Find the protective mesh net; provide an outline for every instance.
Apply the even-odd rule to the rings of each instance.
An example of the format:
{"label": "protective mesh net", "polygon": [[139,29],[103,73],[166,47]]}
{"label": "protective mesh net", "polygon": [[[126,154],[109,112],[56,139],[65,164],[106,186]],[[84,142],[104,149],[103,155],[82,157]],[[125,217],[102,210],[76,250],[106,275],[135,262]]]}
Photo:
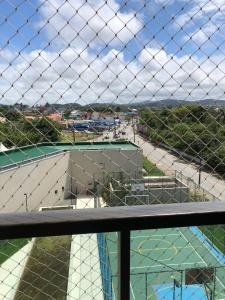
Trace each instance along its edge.
{"label": "protective mesh net", "polygon": [[[149,205],[221,200],[225,199],[225,91],[224,0],[141,0],[137,1],[129,0],[0,0],[0,97],[0,213],[28,212],[42,210],[97,208],[108,206]],[[10,240],[2,240],[0,244],[0,259],[1,269],[0,294],[3,299],[96,299],[117,300],[117,234],[95,234]],[[163,229],[135,232],[131,235],[131,299],[224,299],[225,230],[223,224],[179,229]],[[197,282],[193,274],[193,284],[185,282],[186,271],[196,269],[201,278],[203,270],[214,270],[209,281]]]}

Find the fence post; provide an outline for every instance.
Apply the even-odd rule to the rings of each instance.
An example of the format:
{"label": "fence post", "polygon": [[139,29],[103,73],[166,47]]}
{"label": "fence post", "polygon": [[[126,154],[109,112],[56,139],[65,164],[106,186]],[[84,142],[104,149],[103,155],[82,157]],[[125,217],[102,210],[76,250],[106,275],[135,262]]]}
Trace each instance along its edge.
{"label": "fence post", "polygon": [[200,156],[199,168],[199,172],[198,176],[199,174],[198,179],[198,184],[200,187],[201,183],[201,176],[202,164],[202,160]]}
{"label": "fence post", "polygon": [[183,298],[183,272],[185,271],[181,271],[181,290],[180,295],[181,295],[180,299],[182,300]]}
{"label": "fence post", "polygon": [[129,300],[130,298],[130,231],[126,230],[127,231],[123,231],[119,232],[118,237],[118,288],[119,286],[118,291],[119,295],[118,299],[121,300]]}
{"label": "fence post", "polygon": [[147,279],[147,273],[145,273],[145,298],[148,299],[148,292]]}

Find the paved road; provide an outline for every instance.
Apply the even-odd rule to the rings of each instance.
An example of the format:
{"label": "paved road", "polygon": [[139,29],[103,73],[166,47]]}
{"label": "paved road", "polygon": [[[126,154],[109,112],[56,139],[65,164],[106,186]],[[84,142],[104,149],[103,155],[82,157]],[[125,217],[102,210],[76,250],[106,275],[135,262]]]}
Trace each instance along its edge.
{"label": "paved road", "polygon": [[[136,134],[135,137],[135,143],[140,146],[143,150],[143,154],[167,175],[174,175],[175,171],[180,172],[186,177],[192,179],[197,185],[199,181],[199,175],[198,166],[192,163],[183,160],[171,154],[166,150],[156,147],[149,142],[145,140],[140,136]],[[217,198],[221,200],[225,200],[225,181],[220,179],[214,175],[203,171],[201,173],[201,186],[204,190],[208,192]],[[126,138],[134,143],[134,134],[133,130],[130,126],[126,128],[127,135],[120,137],[122,138]],[[109,133],[109,140],[112,140],[112,133]],[[99,140],[103,138],[107,134],[105,133]],[[122,124],[120,128],[125,128]]]}
{"label": "paved road", "polygon": [[[165,174],[170,175],[175,173],[175,171],[181,172],[186,177],[191,178],[197,185],[199,180],[199,172],[197,166],[189,162],[179,159],[175,156],[171,154],[166,150],[153,146],[150,142],[146,141],[138,135],[136,135],[135,140],[136,144],[140,146],[143,150],[143,154],[151,161],[156,164],[158,168],[165,172]],[[225,181],[220,179],[215,176],[203,171],[201,173],[201,187],[206,191],[207,191],[213,195],[218,199],[225,200]],[[130,128],[127,135],[130,141],[134,141],[133,130]]]}

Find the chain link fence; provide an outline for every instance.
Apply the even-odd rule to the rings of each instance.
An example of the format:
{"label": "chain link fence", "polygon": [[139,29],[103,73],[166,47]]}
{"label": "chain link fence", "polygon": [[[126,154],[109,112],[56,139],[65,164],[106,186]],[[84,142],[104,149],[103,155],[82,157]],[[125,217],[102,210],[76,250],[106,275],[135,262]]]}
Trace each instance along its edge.
{"label": "chain link fence", "polygon": [[[116,0],[6,0],[0,2],[0,180],[0,214],[45,210],[99,208],[107,206],[146,205],[225,200],[225,62],[224,28],[225,0],[154,0],[150,1]],[[102,233],[85,235],[10,240],[0,241],[1,280],[0,285],[0,299],[96,299],[117,300],[117,266],[118,255],[116,234]],[[223,225],[170,229],[162,229],[136,232],[132,232],[131,261],[131,299],[182,300],[190,298],[203,300],[224,299],[225,230]]]}

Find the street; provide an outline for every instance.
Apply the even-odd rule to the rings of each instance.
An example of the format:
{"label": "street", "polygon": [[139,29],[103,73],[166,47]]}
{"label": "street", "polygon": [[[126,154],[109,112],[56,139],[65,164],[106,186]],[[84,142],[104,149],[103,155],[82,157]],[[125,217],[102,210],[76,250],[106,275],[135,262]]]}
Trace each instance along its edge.
{"label": "street", "polygon": [[[143,155],[145,156],[167,175],[171,176],[175,174],[175,171],[180,172],[186,177],[192,179],[197,185],[199,182],[199,173],[198,166],[193,163],[186,161],[175,156],[171,154],[166,150],[155,146],[148,141],[144,140],[142,137],[137,134],[134,136],[133,127],[129,126],[125,129],[127,134],[123,136],[121,134],[120,138],[124,138],[136,143],[143,151]],[[220,179],[213,175],[204,171],[201,171],[201,182],[200,186],[205,190],[217,198],[221,200],[225,200],[225,181]],[[102,140],[107,134],[109,137],[108,141],[113,140],[113,132],[108,133],[104,133],[102,137],[97,140]],[[125,126],[121,125],[121,128],[123,131]]]}
{"label": "street", "polygon": [[[143,138],[136,134],[135,140],[137,145],[143,149],[143,154],[160,169],[167,175],[171,175],[175,173],[175,171],[181,172],[186,177],[191,178],[197,185],[199,181],[199,171],[197,166],[190,162],[187,162],[171,154],[166,150],[156,147],[149,142],[145,141]],[[213,175],[204,171],[201,171],[201,182],[200,186],[206,191],[210,193],[220,200],[225,200],[225,181],[220,179]],[[133,142],[134,140],[133,133],[131,129],[128,134],[128,139]]]}

